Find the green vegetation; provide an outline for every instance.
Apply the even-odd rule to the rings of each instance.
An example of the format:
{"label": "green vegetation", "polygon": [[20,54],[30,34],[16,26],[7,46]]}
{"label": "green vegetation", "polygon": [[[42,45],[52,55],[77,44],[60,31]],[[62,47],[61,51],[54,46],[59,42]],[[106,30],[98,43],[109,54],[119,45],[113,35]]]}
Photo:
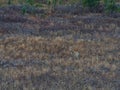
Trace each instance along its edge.
{"label": "green vegetation", "polygon": [[59,4],[62,4],[63,0],[47,0],[47,4],[50,8],[50,10],[54,10],[55,6]]}
{"label": "green vegetation", "polygon": [[9,6],[12,2],[11,0],[8,0],[8,1]]}
{"label": "green vegetation", "polygon": [[27,13],[27,9],[25,5],[22,7],[22,14],[23,14]]}
{"label": "green vegetation", "polygon": [[[102,4],[104,8],[104,12],[107,13],[120,12],[120,8],[116,6],[116,2],[118,2],[118,0],[64,0],[64,3],[63,0],[44,0],[46,1],[42,0],[10,0],[4,1],[6,0],[1,0],[0,3],[0,5],[2,5],[6,3],[9,5],[12,4],[20,4],[32,6],[39,7],[43,7],[45,3],[45,5],[51,10],[54,10],[55,6],[61,4],[73,4],[78,3],[82,4],[83,7],[88,9],[90,11],[97,10],[95,11],[99,10],[100,6],[100,4]],[[25,8],[26,10],[25,5],[22,9],[22,12],[26,13],[24,12],[26,12]]]}
{"label": "green vegetation", "polygon": [[26,0],[26,3],[30,5],[33,5],[34,4],[34,0]]}
{"label": "green vegetation", "polygon": [[[105,13],[111,13],[119,11],[118,7],[116,5],[116,1],[114,0],[105,0],[103,1],[104,5],[104,9]],[[99,9],[98,6],[100,5],[100,1],[102,0],[82,0],[82,4],[86,9],[86,7],[91,11],[95,9]]]}
{"label": "green vegetation", "polygon": [[117,8],[115,0],[104,0],[105,8],[105,12],[108,13],[116,12],[117,10]]}
{"label": "green vegetation", "polygon": [[97,8],[98,4],[99,6],[100,0],[82,0],[82,4],[84,7],[88,7],[90,11],[96,8]]}

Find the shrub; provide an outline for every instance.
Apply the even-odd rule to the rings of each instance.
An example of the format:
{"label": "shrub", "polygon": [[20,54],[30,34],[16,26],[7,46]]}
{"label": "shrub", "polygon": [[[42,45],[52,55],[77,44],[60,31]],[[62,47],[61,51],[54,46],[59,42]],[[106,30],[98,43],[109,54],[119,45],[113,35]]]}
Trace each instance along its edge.
{"label": "shrub", "polygon": [[23,3],[22,10],[22,14],[26,14],[28,10],[27,11],[28,7],[31,7],[31,13],[33,10],[34,0],[26,0],[25,3],[24,5]]}
{"label": "shrub", "polygon": [[53,7],[57,4],[57,0],[47,0],[47,4],[53,6]]}
{"label": "shrub", "polygon": [[104,0],[105,8],[105,12],[108,13],[112,13],[117,11],[117,8],[115,0]]}
{"label": "shrub", "polygon": [[96,10],[99,5],[100,1],[101,0],[82,0],[82,4],[85,8],[86,7],[91,11],[95,10],[95,8]]}
{"label": "shrub", "polygon": [[30,5],[33,5],[34,4],[34,0],[26,0],[26,3]]}
{"label": "shrub", "polygon": [[62,0],[47,0],[47,3],[50,7],[50,9],[54,10],[54,9],[57,4],[60,4],[64,1]]}
{"label": "shrub", "polygon": [[22,10],[22,14],[26,14],[27,10],[27,9],[26,5],[23,5]]}
{"label": "shrub", "polygon": [[9,6],[12,2],[11,0],[8,0],[8,1]]}

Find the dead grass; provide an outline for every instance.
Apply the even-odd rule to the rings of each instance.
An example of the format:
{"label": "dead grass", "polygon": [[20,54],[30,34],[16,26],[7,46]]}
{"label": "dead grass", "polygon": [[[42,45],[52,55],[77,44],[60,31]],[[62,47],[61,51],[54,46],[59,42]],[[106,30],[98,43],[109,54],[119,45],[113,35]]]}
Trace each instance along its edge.
{"label": "dead grass", "polygon": [[[101,33],[95,33],[91,34],[87,32],[88,33],[82,33],[72,30],[71,31],[70,35],[57,36],[59,32],[62,34],[60,31],[61,30],[54,32],[56,34],[48,33],[51,35],[47,36],[41,34],[41,36],[23,35],[22,34],[18,35],[12,34],[14,35],[9,35],[6,33],[1,32],[6,30],[1,30],[0,39],[0,90],[54,90],[52,89],[59,90],[119,90],[120,78],[119,76],[120,72],[120,44],[119,40],[120,40],[118,36],[111,36],[111,32]],[[76,35],[81,37],[76,39],[74,38]],[[87,29],[91,28],[91,26],[87,26]],[[38,19],[31,18],[31,20],[34,19],[35,21]],[[30,25],[30,29],[32,27],[31,23]],[[107,22],[108,24],[107,20],[102,20]],[[48,36],[52,35],[55,35],[50,37]],[[104,31],[104,27],[102,30]],[[92,39],[90,38],[95,37]],[[109,27],[110,28],[113,26]]]}
{"label": "dead grass", "polygon": [[[33,36],[15,35],[17,36],[12,36],[1,38],[0,41],[0,60],[10,62],[19,60],[23,60],[24,63],[28,61],[28,64],[19,64],[15,66],[9,63],[8,62],[8,66],[1,66],[4,68],[0,68],[0,74],[3,79],[7,82],[9,82],[9,80],[13,80],[10,85],[4,84],[6,83],[2,81],[1,88],[5,86],[3,84],[7,85],[8,88],[11,88],[11,90],[16,89],[20,90],[19,86],[22,85],[21,87],[26,88],[23,90],[26,90],[30,88],[28,87],[34,88],[37,90],[38,86],[40,88],[46,87],[47,88],[51,88],[48,86],[48,81],[52,83],[51,84],[52,89],[55,88],[54,84],[56,83],[60,84],[56,87],[62,88],[62,90],[67,90],[65,89],[69,87],[71,90],[73,87],[77,90],[80,88],[82,89],[86,88],[90,88],[100,90],[96,87],[100,87],[103,90],[107,89],[106,88],[110,90],[114,90],[118,86],[113,86],[113,82],[110,80],[119,80],[119,64],[120,66],[119,59],[120,59],[119,46],[120,45],[119,38],[107,37],[108,36],[102,37],[102,40],[98,40],[98,41],[91,40],[77,39],[77,41],[75,41],[71,38],[68,39],[64,37],[47,38],[38,36]],[[86,85],[81,83],[85,82],[84,79],[89,77],[88,82]],[[76,86],[78,81],[79,82],[81,81],[81,82],[80,86]],[[91,83],[95,80],[97,80],[95,85]],[[66,78],[68,77],[70,81],[71,82],[67,82]],[[33,84],[37,81],[37,86]],[[106,85],[102,84],[104,82],[108,83]],[[10,87],[14,85],[16,85],[16,87]],[[44,83],[42,84],[39,86],[40,83]],[[33,61],[37,63],[32,63]],[[46,81],[41,81],[44,79]],[[43,78],[46,77],[46,79]],[[53,78],[55,79],[50,79]],[[109,83],[111,82],[112,84]],[[24,84],[27,83],[29,84]],[[33,90],[35,89],[30,89]]]}
{"label": "dead grass", "polygon": [[[0,51],[1,55],[0,57],[3,59],[18,59],[20,58],[25,59],[27,60],[32,58],[37,59],[49,59],[51,55],[63,58],[72,57],[73,57],[75,53],[81,54],[80,55],[80,57],[84,57],[86,56],[90,57],[94,56],[99,55],[103,56],[104,55],[111,51],[111,52],[117,50],[115,51],[119,50],[119,39],[113,38],[106,38],[102,41],[87,41],[80,39],[79,39],[75,42],[71,39],[72,40],[67,40],[62,37],[57,37],[53,39],[43,38],[43,37],[25,36],[18,36],[14,37],[14,36],[12,37],[6,37],[5,39],[1,39],[0,42]],[[110,55],[106,55],[109,57],[110,59]],[[115,52],[118,54],[119,54],[119,52]],[[115,58],[113,57],[111,56],[111,58]],[[112,52],[111,54],[113,54]]]}

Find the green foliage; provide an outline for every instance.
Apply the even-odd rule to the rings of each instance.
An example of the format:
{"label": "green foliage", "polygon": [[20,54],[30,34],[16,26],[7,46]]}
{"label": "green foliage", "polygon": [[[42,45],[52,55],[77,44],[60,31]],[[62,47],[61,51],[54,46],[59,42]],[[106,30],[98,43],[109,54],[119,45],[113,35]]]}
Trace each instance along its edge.
{"label": "green foliage", "polygon": [[75,4],[80,3],[80,0],[69,0],[68,4]]}
{"label": "green foliage", "polygon": [[47,0],[47,4],[51,6],[53,8],[56,6],[57,2],[57,0]]}
{"label": "green foliage", "polygon": [[117,12],[119,12],[120,14],[120,7],[117,7]]}
{"label": "green foliage", "polygon": [[54,9],[57,4],[62,4],[63,0],[47,0],[47,4],[52,8],[50,9]]}
{"label": "green foliage", "polygon": [[90,9],[94,9],[99,5],[100,1],[101,0],[82,0],[82,4],[84,7],[88,7]]}
{"label": "green foliage", "polygon": [[[64,3],[63,0],[39,0],[41,1],[37,0],[7,0],[7,4],[10,4],[8,5],[13,4],[18,4],[18,3],[23,5],[22,9],[22,13],[25,14],[27,10],[25,9],[27,9],[26,6],[31,6],[29,7],[33,6],[38,7],[43,7],[47,5],[43,5],[47,3],[48,8],[51,10],[56,10],[54,9],[56,5],[63,4],[69,4],[74,3],[72,4],[78,3],[82,3],[83,7],[88,9],[89,10],[94,12],[95,11],[99,10],[101,7],[100,8],[100,4],[104,4],[104,6],[102,8],[104,8],[104,11],[107,13],[120,12],[120,7],[117,7],[116,4],[116,0],[64,0]],[[41,2],[44,1],[44,4]],[[6,3],[5,0],[4,3]],[[33,9],[34,11],[34,8]],[[103,12],[103,9],[102,10]]]}
{"label": "green foliage", "polygon": [[41,3],[35,3],[34,6],[37,7],[42,7],[45,6]]}
{"label": "green foliage", "polygon": [[[34,0],[26,0],[26,1],[22,8],[22,14],[26,14],[27,12],[27,6],[28,6],[32,7],[34,4]],[[31,8],[31,11],[34,11],[32,9],[34,8]]]}
{"label": "green foliage", "polygon": [[27,9],[26,5],[23,5],[22,10],[22,14],[23,14],[27,13]]}
{"label": "green foliage", "polygon": [[12,2],[12,0],[8,0],[8,1],[9,6]]}
{"label": "green foliage", "polygon": [[34,4],[34,0],[26,0],[26,3],[30,5],[33,5]]}
{"label": "green foliage", "polygon": [[117,12],[117,8],[115,0],[104,0],[105,7],[105,11],[106,13],[110,13]]}

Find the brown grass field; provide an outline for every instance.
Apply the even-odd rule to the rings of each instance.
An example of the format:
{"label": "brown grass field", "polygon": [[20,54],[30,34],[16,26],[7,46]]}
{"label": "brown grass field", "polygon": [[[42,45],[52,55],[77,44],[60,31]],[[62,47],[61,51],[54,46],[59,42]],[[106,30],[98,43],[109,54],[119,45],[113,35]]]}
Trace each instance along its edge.
{"label": "brown grass field", "polygon": [[120,20],[119,16],[115,18],[111,16],[105,16],[101,14],[88,14],[80,15],[66,14],[56,13],[44,15],[32,15],[26,14],[22,16],[19,10],[13,9],[9,9],[10,7],[5,8],[0,8],[0,67],[0,90],[120,90],[120,23],[119,25]]}
{"label": "brown grass field", "polygon": [[53,39],[44,38],[39,36],[38,37],[32,36],[19,36],[19,35],[15,37],[14,36],[8,37],[5,38],[0,40],[0,60],[1,58],[0,65],[0,75],[1,81],[0,86],[2,90],[22,90],[19,88],[23,88],[23,90],[39,90],[45,90],[51,90],[56,89],[61,90],[65,90],[69,89],[70,90],[74,89],[77,90],[82,89],[82,90],[87,88],[87,90],[118,90],[119,88],[119,84],[120,76],[119,78],[120,71],[119,73],[120,59],[120,49],[119,47],[120,43],[118,38],[115,38],[105,37],[100,41],[90,41],[79,39],[75,42],[71,38],[68,40],[62,37],[57,37]]}

